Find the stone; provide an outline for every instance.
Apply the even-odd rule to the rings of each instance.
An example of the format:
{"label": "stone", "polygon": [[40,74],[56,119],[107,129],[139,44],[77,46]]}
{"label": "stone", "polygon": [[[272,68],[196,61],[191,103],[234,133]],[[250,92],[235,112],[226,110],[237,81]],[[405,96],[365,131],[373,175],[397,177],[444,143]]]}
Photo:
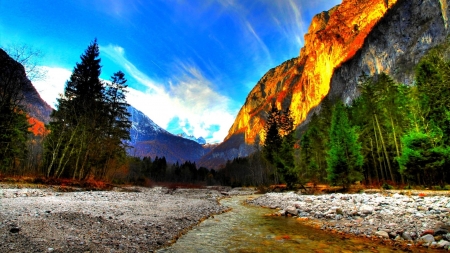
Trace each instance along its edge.
{"label": "stone", "polygon": [[437,247],[440,248],[448,248],[450,244],[450,242],[449,242],[445,240],[441,240],[437,243]]}
{"label": "stone", "polygon": [[401,236],[404,240],[413,241],[413,240],[410,233],[408,232],[403,232]]}
{"label": "stone", "polygon": [[285,208],[285,212],[290,214],[293,215],[298,215],[298,212],[296,208],[292,206],[287,206],[289,207]]}
{"label": "stone", "polygon": [[385,231],[378,231],[374,234],[377,236],[379,236],[383,238],[389,239],[389,234]]}
{"label": "stone", "polygon": [[424,244],[432,244],[430,243],[435,242],[435,240],[433,236],[429,234],[427,234],[425,235],[421,237],[420,237],[418,241]]}
{"label": "stone", "polygon": [[375,209],[371,206],[367,205],[364,205],[360,207],[360,212],[363,214],[372,214],[372,213],[374,210]]}
{"label": "stone", "polygon": [[54,248],[49,248],[48,247],[47,252],[53,252],[54,250]]}
{"label": "stone", "polygon": [[397,241],[403,241],[404,239],[399,235],[397,235],[394,240]]}
{"label": "stone", "polygon": [[306,217],[310,216],[309,213],[305,212],[299,212],[299,215],[297,216],[302,217]]}
{"label": "stone", "polygon": [[430,229],[426,229],[428,230],[424,230],[421,235],[421,236],[428,235],[426,234],[434,235],[434,230]]}

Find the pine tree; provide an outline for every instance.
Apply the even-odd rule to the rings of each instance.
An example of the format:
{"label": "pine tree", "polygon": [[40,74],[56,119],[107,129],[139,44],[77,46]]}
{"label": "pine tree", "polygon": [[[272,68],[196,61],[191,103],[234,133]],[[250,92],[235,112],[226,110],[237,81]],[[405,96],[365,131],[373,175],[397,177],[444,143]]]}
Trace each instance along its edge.
{"label": "pine tree", "polygon": [[292,188],[298,181],[298,169],[294,163],[294,147],[295,143],[293,121],[289,110],[282,112],[278,110],[275,104],[272,104],[271,112],[269,114],[265,128],[265,140],[263,150],[263,155],[275,168],[275,179],[279,178],[287,183],[287,187]]}
{"label": "pine tree", "polygon": [[281,137],[279,133],[279,123],[280,113],[274,103],[268,116],[267,121],[264,128],[265,135],[265,139],[263,149],[263,155],[270,163],[274,164],[275,160],[276,154],[281,145],[282,141]]}
{"label": "pine tree", "polygon": [[88,47],[81,57],[81,63],[77,63],[70,78],[66,84],[64,96],[58,99],[58,109],[51,114],[52,119],[50,123],[50,134],[46,139],[45,147],[46,151],[47,176],[66,177],[85,179],[89,176],[93,176],[97,178],[105,178],[108,168],[117,166],[118,159],[124,162],[126,154],[123,140],[129,139],[129,129],[131,124],[128,120],[127,104],[125,99],[126,87],[126,80],[123,73],[119,71],[112,76],[112,83],[108,86],[99,78],[101,71],[98,43],[95,39]]}
{"label": "pine tree", "polygon": [[330,133],[330,143],[327,160],[328,166],[327,170],[328,176],[328,180],[332,183],[341,185],[345,188],[349,188],[350,184],[356,181],[362,180],[363,176],[361,167],[363,164],[363,157],[361,153],[361,145],[358,141],[358,137],[356,133],[355,128],[350,125],[346,109],[343,103],[340,100],[335,106],[332,118]]}

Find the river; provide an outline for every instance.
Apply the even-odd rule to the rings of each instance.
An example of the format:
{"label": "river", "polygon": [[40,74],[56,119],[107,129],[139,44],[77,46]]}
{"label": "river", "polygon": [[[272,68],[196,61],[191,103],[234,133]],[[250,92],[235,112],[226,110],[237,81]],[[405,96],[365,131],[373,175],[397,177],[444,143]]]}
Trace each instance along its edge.
{"label": "river", "polygon": [[[181,237],[177,242],[168,248],[159,250],[160,253],[173,252],[181,252],[185,253],[194,252],[298,252],[333,253],[342,252],[368,252],[372,253],[377,252],[393,252],[393,248],[371,241],[349,236],[345,237],[333,234],[301,224],[296,218],[276,217],[268,217],[263,215],[273,211],[268,209],[246,205],[242,202],[249,197],[241,196],[221,200],[221,204],[231,208],[231,211],[212,217],[204,221]],[[403,251],[397,248],[395,252],[429,252],[425,249],[415,249],[412,251]]]}

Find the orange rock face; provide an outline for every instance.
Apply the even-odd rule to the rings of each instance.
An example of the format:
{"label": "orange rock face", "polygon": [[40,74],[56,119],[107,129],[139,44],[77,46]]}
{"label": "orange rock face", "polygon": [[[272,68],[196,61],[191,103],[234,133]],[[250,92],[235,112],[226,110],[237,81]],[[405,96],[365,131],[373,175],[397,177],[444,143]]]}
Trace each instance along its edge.
{"label": "orange rock face", "polygon": [[305,38],[305,46],[301,49],[299,57],[287,61],[275,68],[268,71],[255,86],[248,96],[225,140],[238,133],[245,133],[245,139],[248,144],[254,143],[257,136],[264,141],[263,129],[270,105],[274,100],[279,109],[290,109],[296,126],[302,123],[311,109],[319,104],[328,93],[334,69],[338,67],[344,62],[352,58],[362,46],[365,39],[375,25],[398,0],[344,0],[343,3],[326,12],[322,12],[314,17]]}

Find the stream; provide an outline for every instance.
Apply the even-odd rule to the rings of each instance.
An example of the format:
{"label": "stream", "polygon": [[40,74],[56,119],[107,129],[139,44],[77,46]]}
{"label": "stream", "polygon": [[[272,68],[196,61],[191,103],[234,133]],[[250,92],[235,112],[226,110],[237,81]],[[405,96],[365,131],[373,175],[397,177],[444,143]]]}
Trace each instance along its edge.
{"label": "stream", "polygon": [[415,249],[411,251],[404,251],[366,240],[360,238],[352,237],[346,239],[340,236],[304,225],[294,218],[264,216],[264,214],[273,212],[273,210],[243,204],[243,201],[249,196],[239,196],[237,197],[227,198],[220,201],[222,205],[232,208],[231,211],[209,218],[179,238],[176,243],[168,248],[161,249],[157,252],[163,253],[168,252],[181,252],[185,253],[192,252],[315,252],[319,253],[338,252],[378,252],[382,253],[387,252],[428,252],[427,249]]}

